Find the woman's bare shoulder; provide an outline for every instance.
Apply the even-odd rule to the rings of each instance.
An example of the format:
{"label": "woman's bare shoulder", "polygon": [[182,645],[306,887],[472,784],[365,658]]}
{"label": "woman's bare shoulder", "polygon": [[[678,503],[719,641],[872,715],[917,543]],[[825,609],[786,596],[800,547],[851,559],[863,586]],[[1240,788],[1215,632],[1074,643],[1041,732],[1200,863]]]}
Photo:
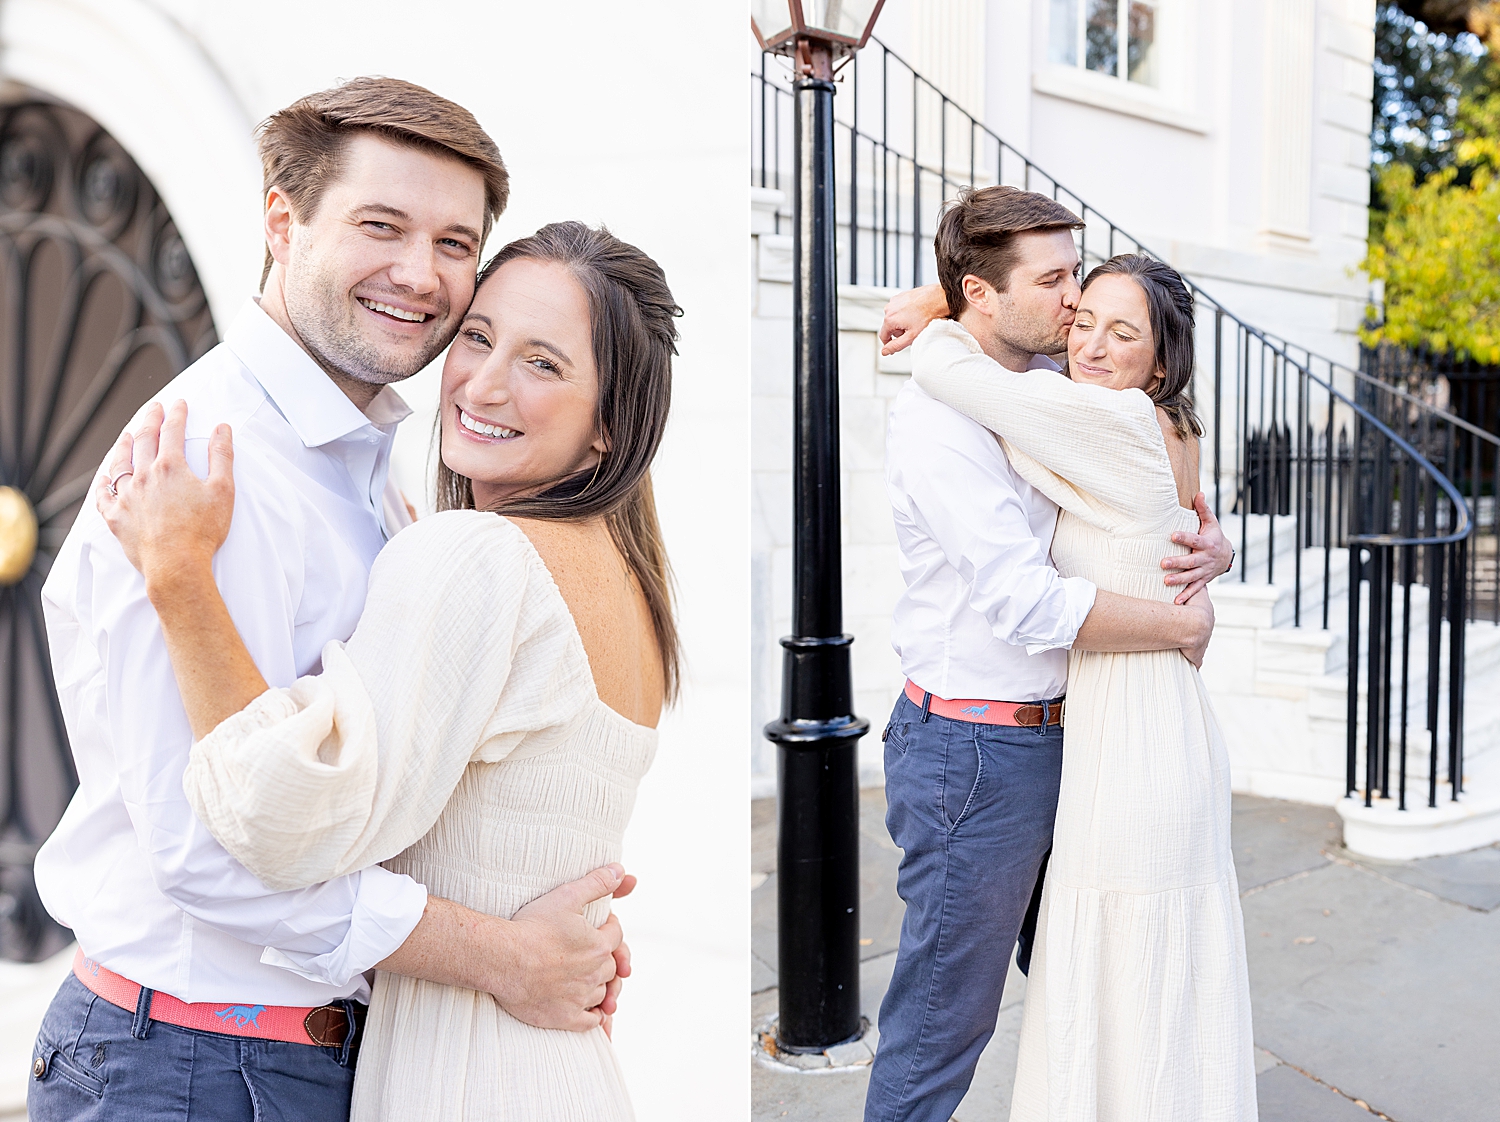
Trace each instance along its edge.
{"label": "woman's bare shoulder", "polygon": [[1197,437],[1184,437],[1178,430],[1169,413],[1158,405],[1154,411],[1163,437],[1179,495],[1179,505],[1191,507],[1191,497],[1197,493],[1200,464],[1199,441]]}
{"label": "woman's bare shoulder", "polygon": [[607,527],[601,519],[570,521],[517,517],[508,519],[531,544],[556,579],[565,574],[585,571],[614,556],[616,551]]}
{"label": "woman's bare shoulder", "polygon": [[1158,405],[1155,409],[1156,418],[1168,448],[1175,455],[1179,451],[1188,457],[1195,467],[1198,462],[1200,441],[1197,437],[1184,437],[1179,431],[1167,410]]}

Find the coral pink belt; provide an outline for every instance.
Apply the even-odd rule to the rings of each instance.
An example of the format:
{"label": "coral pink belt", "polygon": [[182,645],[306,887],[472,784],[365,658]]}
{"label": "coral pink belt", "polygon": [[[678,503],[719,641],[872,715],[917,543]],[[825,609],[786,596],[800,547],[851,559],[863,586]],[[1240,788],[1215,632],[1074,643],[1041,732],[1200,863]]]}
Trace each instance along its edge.
{"label": "coral pink belt", "polygon": [[943,699],[927,693],[908,679],[904,691],[907,698],[917,705],[936,715],[950,719],[992,725],[1034,727],[1063,724],[1063,704],[1050,702],[1023,703],[969,699]]}
{"label": "coral pink belt", "polygon": [[[217,1003],[187,1003],[161,992],[152,992],[148,1014],[150,1019],[190,1029],[253,1038],[327,1047],[342,1047],[348,1035],[348,1017],[342,1005],[328,1005],[317,1007],[289,1007]],[[74,957],[73,972],[82,984],[98,996],[118,1007],[133,1013],[137,1011],[142,990],[141,986],[85,957],[80,949]]]}

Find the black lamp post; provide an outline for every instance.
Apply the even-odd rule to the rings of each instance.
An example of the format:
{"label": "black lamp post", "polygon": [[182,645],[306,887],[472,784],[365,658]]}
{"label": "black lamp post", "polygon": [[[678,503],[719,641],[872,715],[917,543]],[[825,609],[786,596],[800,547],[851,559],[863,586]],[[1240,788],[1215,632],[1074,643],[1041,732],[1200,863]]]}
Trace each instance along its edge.
{"label": "black lamp post", "polygon": [[833,114],[835,63],[865,45],[884,0],[754,0],[752,27],[763,48],[793,57],[796,69],[794,242],[795,432],[794,635],[781,640],[785,650],[781,716],[764,730],[778,748],[778,912],[779,988],[778,1047],[788,1052],[815,1053],[860,1035],[858,936],[859,905],[857,744],[870,723],[854,715],[849,635],[843,633],[842,615]]}

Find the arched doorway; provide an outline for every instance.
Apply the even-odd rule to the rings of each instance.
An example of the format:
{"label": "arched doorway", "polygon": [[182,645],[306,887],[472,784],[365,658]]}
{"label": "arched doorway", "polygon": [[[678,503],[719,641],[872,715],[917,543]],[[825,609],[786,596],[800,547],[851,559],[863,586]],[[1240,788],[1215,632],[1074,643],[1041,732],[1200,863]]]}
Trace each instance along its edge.
{"label": "arched doorway", "polygon": [[68,937],[40,907],[31,873],[35,851],[55,826],[76,784],[47,651],[39,593],[54,557],[84,500],[104,454],[140,404],[217,341],[209,307],[189,254],[155,189],[125,151],[91,118],[67,106],[37,97],[0,105],[0,957],[31,961],[56,951]]}

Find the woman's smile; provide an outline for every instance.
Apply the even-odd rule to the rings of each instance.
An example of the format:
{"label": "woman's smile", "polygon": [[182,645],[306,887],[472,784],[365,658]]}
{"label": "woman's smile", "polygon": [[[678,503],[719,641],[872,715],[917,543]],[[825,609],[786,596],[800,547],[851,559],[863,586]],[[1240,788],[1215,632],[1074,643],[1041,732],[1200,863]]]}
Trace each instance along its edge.
{"label": "woman's smile", "polygon": [[1075,371],[1091,378],[1105,378],[1113,376],[1114,372],[1109,369],[1084,363],[1080,360],[1073,360],[1072,365]]}
{"label": "woman's smile", "polygon": [[460,424],[465,429],[476,436],[489,439],[508,440],[524,435],[522,431],[511,428],[473,416],[461,407],[455,406]]}

